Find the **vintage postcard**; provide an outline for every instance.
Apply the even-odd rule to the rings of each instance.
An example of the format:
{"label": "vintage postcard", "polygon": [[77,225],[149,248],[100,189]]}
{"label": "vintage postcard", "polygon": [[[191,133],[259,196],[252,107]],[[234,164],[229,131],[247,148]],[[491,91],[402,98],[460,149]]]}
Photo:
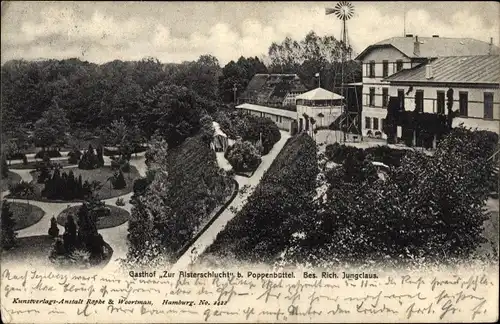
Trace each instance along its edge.
{"label": "vintage postcard", "polygon": [[499,316],[499,245],[500,87],[499,6],[498,2],[279,2],[94,2],[4,1],[1,9],[1,215],[0,310],[3,323],[327,323],[496,322]]}

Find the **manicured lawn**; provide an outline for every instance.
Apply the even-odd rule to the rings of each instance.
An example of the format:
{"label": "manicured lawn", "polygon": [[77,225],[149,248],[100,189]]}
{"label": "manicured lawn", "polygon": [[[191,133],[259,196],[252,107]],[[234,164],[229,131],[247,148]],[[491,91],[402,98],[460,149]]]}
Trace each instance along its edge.
{"label": "manicured lawn", "polygon": [[[124,176],[126,183],[126,187],[119,189],[113,189],[108,179],[114,175],[115,171],[111,170],[111,166],[105,166],[98,169],[90,170],[83,170],[76,167],[72,168],[62,169],[60,173],[64,172],[68,173],[72,170],[76,178],[82,175],[82,181],[88,180],[89,182],[96,181],[100,182],[103,186],[97,193],[101,199],[106,199],[120,196],[128,193],[133,190],[133,184],[134,180],[140,177],[139,173],[135,167],[131,166],[129,173],[125,172]],[[45,185],[36,183],[36,179],[38,178],[38,172],[33,170],[32,174],[34,179],[35,179],[34,184],[36,188],[37,200],[48,200],[41,196],[41,192]]]}
{"label": "manicured lawn", "polygon": [[9,202],[10,209],[13,213],[14,218],[15,222],[14,230],[20,230],[35,224],[42,219],[45,214],[45,212],[40,208],[31,204],[15,202]]}
{"label": "manicured lawn", "polygon": [[21,177],[17,174],[13,172],[9,171],[8,173],[8,177],[0,180],[1,186],[1,191],[9,190],[8,189],[9,184],[13,184],[18,183],[21,181]]}
{"label": "manicured lawn", "polygon": [[[42,163],[42,159],[37,161],[33,161],[26,164],[20,163],[13,164],[8,168],[15,169],[36,169],[38,164]],[[61,165],[61,167],[65,167],[71,165],[77,165],[75,164],[70,164],[67,159],[63,159],[61,160],[51,160],[52,163]]]}
{"label": "manicured lawn", "polygon": [[[129,212],[121,208],[109,205],[106,205],[106,207],[110,208],[111,212],[110,216],[99,219],[97,226],[98,229],[103,229],[118,226],[124,223],[129,220],[129,216],[130,216]],[[71,213],[76,222],[77,218],[77,213],[80,206],[73,206],[62,211],[57,217],[57,221],[61,226],[65,226],[67,216]]]}

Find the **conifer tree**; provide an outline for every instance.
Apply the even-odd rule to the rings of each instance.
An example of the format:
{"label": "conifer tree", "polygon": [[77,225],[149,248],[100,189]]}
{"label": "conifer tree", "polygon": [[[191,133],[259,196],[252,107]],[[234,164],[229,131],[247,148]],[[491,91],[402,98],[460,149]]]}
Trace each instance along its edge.
{"label": "conifer tree", "polygon": [[59,235],[59,229],[57,225],[57,221],[55,217],[52,217],[50,223],[50,227],[48,231],[48,234],[54,238],[58,237]]}
{"label": "conifer tree", "polygon": [[119,173],[115,173],[113,182],[112,182],[114,190],[115,189],[122,189],[126,187],[126,182],[122,171],[120,169]]}
{"label": "conifer tree", "polygon": [[77,228],[72,215],[68,215],[67,218],[65,226],[65,231],[63,235],[63,239],[64,245],[66,252],[70,253],[71,252],[75,249],[77,242]]}
{"label": "conifer tree", "polygon": [[45,183],[50,177],[51,176],[48,168],[45,164],[42,164],[39,170],[40,172],[38,176],[37,181],[39,183]]}
{"label": "conifer tree", "polygon": [[101,144],[100,143],[96,150],[97,152],[97,158],[99,167],[105,166],[104,165],[103,148]]}
{"label": "conifer tree", "polygon": [[7,162],[5,156],[2,155],[2,164],[1,169],[2,179],[4,179],[8,177],[8,167]]}

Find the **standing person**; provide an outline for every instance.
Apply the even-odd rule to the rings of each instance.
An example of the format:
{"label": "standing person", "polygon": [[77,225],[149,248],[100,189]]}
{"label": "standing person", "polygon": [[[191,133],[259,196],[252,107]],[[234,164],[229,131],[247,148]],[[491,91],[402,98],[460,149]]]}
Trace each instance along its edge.
{"label": "standing person", "polygon": [[191,250],[191,266],[193,265],[196,260],[198,256],[198,251],[196,247],[193,247]]}

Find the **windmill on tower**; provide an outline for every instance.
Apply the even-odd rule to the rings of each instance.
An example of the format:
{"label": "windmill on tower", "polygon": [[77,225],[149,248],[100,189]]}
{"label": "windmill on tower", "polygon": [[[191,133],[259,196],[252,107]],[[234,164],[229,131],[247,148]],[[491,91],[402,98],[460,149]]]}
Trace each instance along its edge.
{"label": "windmill on tower", "polygon": [[[356,121],[359,117],[359,108],[356,104],[356,111],[351,111],[349,110],[345,100],[346,96],[344,80],[346,72],[345,68],[348,54],[350,61],[351,57],[351,52],[348,41],[347,26],[347,21],[354,17],[354,12],[355,12],[353,4],[347,1],[340,1],[332,8],[325,8],[325,14],[328,15],[334,14],[342,22],[341,35],[341,94],[344,98],[343,107],[343,113],[341,116],[340,125],[340,129],[343,130],[344,136],[344,141],[346,141],[346,133],[352,129],[353,127],[357,129]],[[355,86],[354,88],[354,97],[357,97]]]}

